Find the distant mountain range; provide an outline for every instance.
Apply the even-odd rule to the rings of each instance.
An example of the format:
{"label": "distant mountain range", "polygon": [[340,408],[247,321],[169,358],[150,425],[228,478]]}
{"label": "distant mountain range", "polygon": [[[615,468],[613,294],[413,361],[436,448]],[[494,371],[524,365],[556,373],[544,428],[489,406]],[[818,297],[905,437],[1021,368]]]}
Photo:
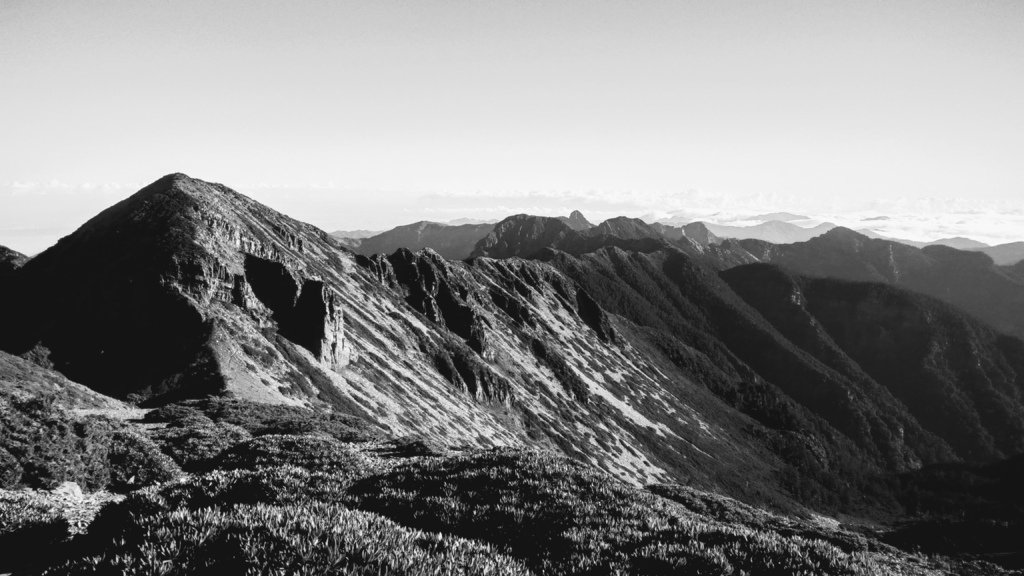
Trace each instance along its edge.
{"label": "distant mountain range", "polygon": [[[764,220],[754,225],[738,226],[699,221],[676,224],[670,219],[649,223],[640,219],[620,217],[610,219],[597,225],[592,224],[577,210],[569,216],[557,217],[577,232],[597,228],[596,234],[612,234],[621,238],[662,237],[673,242],[685,236],[703,245],[718,244],[724,239],[759,240],[779,244],[804,242],[822,235],[837,226],[827,222],[804,227],[793,222],[808,222],[808,217],[784,212],[756,215],[749,220]],[[388,253],[400,247],[416,250],[430,247],[446,258],[461,259],[468,257],[477,242],[493,229],[494,223],[475,221],[469,222],[453,221],[448,223],[422,222],[397,227],[386,232],[356,231],[339,231],[331,234],[344,245],[360,254]],[[997,265],[1011,265],[1024,260],[1024,241],[992,246],[969,238],[953,237],[926,242],[887,237],[869,229],[862,229],[857,232],[869,237],[893,241],[919,248],[930,246],[946,246],[962,250],[977,251],[989,255]]]}

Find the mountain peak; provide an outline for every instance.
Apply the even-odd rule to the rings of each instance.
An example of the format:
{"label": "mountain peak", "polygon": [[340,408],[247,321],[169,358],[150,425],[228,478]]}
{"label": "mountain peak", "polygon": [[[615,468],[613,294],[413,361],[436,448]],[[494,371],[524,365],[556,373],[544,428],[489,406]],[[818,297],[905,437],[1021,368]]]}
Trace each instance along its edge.
{"label": "mountain peak", "polygon": [[592,236],[603,234],[617,237],[626,240],[649,238],[662,238],[661,234],[642,220],[623,216],[606,219],[600,224],[587,231],[587,234]]}
{"label": "mountain peak", "polygon": [[472,254],[475,257],[480,256],[496,258],[523,257],[533,256],[567,237],[578,237],[578,233],[560,218],[555,218],[522,214],[518,214],[506,218],[495,225],[494,229],[478,242]]}
{"label": "mountain peak", "polygon": [[568,217],[559,217],[558,219],[565,223],[574,230],[579,231],[590,229],[594,226],[591,222],[587,220],[579,210],[573,210]]}
{"label": "mountain peak", "polygon": [[709,230],[707,226],[704,222],[697,221],[687,224],[682,227],[684,236],[694,241],[701,246],[706,247],[711,244],[721,244],[721,239]]}

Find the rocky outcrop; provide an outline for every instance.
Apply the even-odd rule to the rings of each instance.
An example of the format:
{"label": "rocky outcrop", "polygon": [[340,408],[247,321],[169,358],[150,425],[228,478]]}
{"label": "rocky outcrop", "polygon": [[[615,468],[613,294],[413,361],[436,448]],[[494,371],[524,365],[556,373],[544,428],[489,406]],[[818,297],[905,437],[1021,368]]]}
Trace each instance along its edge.
{"label": "rocky outcrop", "polygon": [[460,337],[478,354],[484,354],[486,346],[485,321],[469,298],[470,290],[453,277],[453,270],[445,259],[435,252],[428,249],[415,253],[402,248],[386,258],[391,272],[386,277],[405,293],[405,299],[413,308]]}
{"label": "rocky outcrop", "polygon": [[319,360],[326,363],[336,370],[343,368],[347,362],[346,346],[344,336],[343,315],[338,294],[321,280],[305,279],[294,276],[283,264],[248,254],[245,259],[244,274],[235,277],[232,298],[234,304],[253,313],[258,319],[265,320],[268,312],[271,320],[276,324],[281,335],[311,352]]}

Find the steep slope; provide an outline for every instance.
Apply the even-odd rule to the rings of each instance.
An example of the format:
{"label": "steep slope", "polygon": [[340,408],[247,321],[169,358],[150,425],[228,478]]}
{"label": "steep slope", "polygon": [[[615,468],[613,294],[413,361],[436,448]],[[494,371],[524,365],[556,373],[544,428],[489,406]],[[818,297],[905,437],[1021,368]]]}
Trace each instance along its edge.
{"label": "steep slope", "polygon": [[[528,444],[557,450],[634,483],[684,479],[752,499],[783,501],[778,478],[784,466],[765,446],[750,419],[736,412],[672,364],[627,336],[637,328],[608,315],[589,295],[543,262],[476,260],[471,263],[447,261],[434,252],[400,250],[389,256],[357,257],[339,248],[327,233],[285,217],[225,187],[176,174],[161,179],[99,215],[18,271],[12,283],[16,297],[4,300],[3,349],[48,361],[66,376],[107,394],[156,404],[183,397],[226,394],[256,401],[327,406],[372,422],[389,435],[415,434],[455,445],[483,446]],[[556,219],[548,219],[563,230],[573,231]]]}
{"label": "steep slope", "polygon": [[130,409],[127,405],[117,400],[98,393],[82,385],[71,381],[61,374],[31,361],[0,351],[0,394],[7,394],[21,397],[34,396],[53,396],[58,404],[66,409],[109,410],[124,411]]}
{"label": "steep slope", "polygon": [[[722,282],[714,270],[728,267],[698,251],[689,251],[667,244],[641,251],[625,249],[613,243],[584,245],[558,235],[546,251],[542,249],[543,235],[526,251],[554,266],[586,290],[602,308],[635,324],[631,340],[661,354],[735,408],[759,421],[776,454],[801,472],[794,489],[810,502],[845,490],[829,483],[838,476],[855,480],[867,471],[902,470],[930,463],[960,460],[985,461],[1011,454],[1024,436],[1018,422],[1020,384],[1015,377],[1024,367],[1013,346],[1020,341],[999,337],[944,304],[935,310],[920,303],[921,296],[895,289],[892,310],[911,317],[926,309],[936,320],[917,322],[921,338],[941,354],[957,355],[951,346],[970,344],[980,357],[997,359],[974,377],[963,366],[947,371],[931,369],[927,358],[907,352],[906,358],[890,351],[885,357],[889,366],[914,379],[903,382],[875,366],[861,366],[864,355],[882,355],[880,350],[864,351],[833,334],[832,330],[869,330],[884,324],[882,317],[863,323],[855,313],[829,324],[808,310],[803,285],[774,266],[744,266],[724,272]],[[781,247],[761,242],[726,240],[769,257]],[[871,278],[891,278],[892,269],[865,263],[860,270]],[[963,378],[982,379],[992,385],[953,385],[938,383]],[[844,295],[846,283],[815,285],[823,295],[832,289]],[[851,232],[842,237],[855,248],[869,239]],[[908,388],[924,399],[919,403],[904,400]],[[515,227],[509,227],[505,245],[516,245]],[[990,404],[998,399],[1007,406],[994,411]],[[911,257],[923,251],[900,245]],[[947,392],[952,399],[936,409]],[[953,251],[943,247],[923,252]],[[957,417],[968,424],[950,424]],[[829,300],[819,294],[816,303]]]}
{"label": "steep slope", "polygon": [[943,246],[931,246],[920,249],[897,242],[871,238],[845,228],[837,228],[806,242],[787,245],[774,245],[748,240],[740,243],[761,261],[777,264],[802,275],[860,281],[884,282],[929,295],[959,307],[1001,331],[1020,337],[1024,335],[1024,285],[1019,278],[994,264],[991,258],[977,252],[966,252]]}
{"label": "steep slope", "polygon": [[[813,430],[814,440],[836,460],[859,450],[867,458],[895,468],[943,458],[950,453],[937,438],[919,431],[909,414],[896,409],[890,396],[858,372],[822,361],[813,354],[790,341],[755,310],[747,306],[715,273],[678,251],[669,250],[644,255],[605,249],[576,259],[565,255],[550,261],[594,294],[595,299],[611,312],[620,313],[634,321],[660,331],[663,345],[679,358],[686,358],[688,349],[699,351],[706,360],[702,382],[732,404],[776,431]],[[834,433],[839,432],[860,447],[853,451]]]}
{"label": "steep slope", "polygon": [[922,428],[950,446],[960,460],[989,461],[1024,451],[1024,342],[1000,335],[945,303],[883,284],[853,283],[828,279],[804,279],[792,277],[776,267],[760,264],[734,268],[721,274],[727,282],[789,338],[827,364],[861,382],[862,387],[874,387],[873,394],[903,408]]}

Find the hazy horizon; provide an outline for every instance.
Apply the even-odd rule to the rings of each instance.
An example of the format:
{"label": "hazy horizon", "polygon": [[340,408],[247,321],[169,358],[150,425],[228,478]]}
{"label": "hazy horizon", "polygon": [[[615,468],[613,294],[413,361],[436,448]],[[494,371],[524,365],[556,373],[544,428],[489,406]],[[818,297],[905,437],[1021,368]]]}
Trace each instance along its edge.
{"label": "hazy horizon", "polygon": [[896,219],[892,234],[920,241],[961,234],[990,243],[1022,240],[1024,179],[1024,3],[1010,1],[800,2],[578,2],[286,3],[278,1],[166,2],[112,0],[84,3],[16,0],[0,3],[0,158],[0,244],[35,253],[101,210],[163,174],[178,171],[230,186],[299,219],[327,229],[383,229],[418,220],[493,219],[521,211],[553,216],[578,208],[594,220],[686,210],[702,215],[790,211],[840,223],[882,214]]}

